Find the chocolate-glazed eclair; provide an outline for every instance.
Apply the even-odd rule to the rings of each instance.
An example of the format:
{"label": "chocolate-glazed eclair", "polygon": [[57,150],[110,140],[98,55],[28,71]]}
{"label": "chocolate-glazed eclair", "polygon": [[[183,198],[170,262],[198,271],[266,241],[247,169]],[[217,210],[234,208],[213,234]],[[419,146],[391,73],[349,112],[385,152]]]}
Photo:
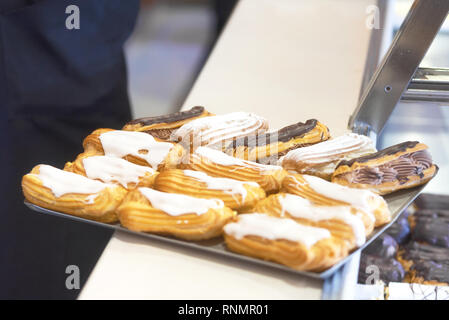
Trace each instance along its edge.
{"label": "chocolate-glazed eclair", "polygon": [[332,176],[332,182],[347,186],[354,188],[368,189],[383,195],[402,189],[411,188],[426,183],[436,174],[438,167],[433,164],[431,155],[427,150],[428,147],[424,144],[416,141],[408,141],[387,148],[375,153],[350,160],[340,162]]}
{"label": "chocolate-glazed eclair", "polygon": [[404,267],[407,272],[406,280],[412,282],[428,284],[449,284],[449,249],[420,243],[413,241],[399,251],[398,259]]}
{"label": "chocolate-glazed eclair", "polygon": [[418,197],[414,202],[415,206],[419,209],[445,209],[449,210],[449,196],[447,195],[433,194],[427,193],[423,193],[418,196]]}
{"label": "chocolate-glazed eclair", "polygon": [[294,149],[318,143],[326,140],[330,138],[329,129],[324,125],[315,119],[310,119],[304,123],[300,122],[283,128],[274,132],[243,137],[237,139],[227,146],[225,152],[228,154],[238,158],[268,164],[276,164],[279,158]]}
{"label": "chocolate-glazed eclair", "polygon": [[428,244],[449,248],[449,210],[445,210],[423,209],[424,210],[419,210],[409,217],[410,223],[412,227],[412,239],[420,242],[424,242]]}
{"label": "chocolate-glazed eclair", "polygon": [[179,128],[183,125],[191,121],[199,118],[214,115],[207,111],[201,106],[196,106],[188,110],[174,113],[166,115],[150,117],[141,118],[130,121],[123,128],[123,130],[144,132],[150,134],[155,137],[164,140],[169,140],[173,131]]}

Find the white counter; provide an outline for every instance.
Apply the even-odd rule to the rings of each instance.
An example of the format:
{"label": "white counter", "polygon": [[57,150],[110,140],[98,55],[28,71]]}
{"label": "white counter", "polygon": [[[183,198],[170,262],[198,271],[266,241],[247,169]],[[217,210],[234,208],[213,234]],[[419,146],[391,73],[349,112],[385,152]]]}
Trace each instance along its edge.
{"label": "white counter", "polygon": [[[367,8],[374,0],[317,1],[277,0],[241,0],[182,108],[186,109],[196,105],[204,105],[210,111],[218,114],[237,110],[255,112],[269,119],[272,128],[278,128],[300,121],[315,118],[326,124],[334,136],[341,134],[346,131],[347,120],[357,104],[366,58],[370,32],[366,26]],[[319,299],[321,295],[322,281],[303,278],[291,274],[153,241],[116,232],[107,246],[81,293],[79,299],[309,299]]]}

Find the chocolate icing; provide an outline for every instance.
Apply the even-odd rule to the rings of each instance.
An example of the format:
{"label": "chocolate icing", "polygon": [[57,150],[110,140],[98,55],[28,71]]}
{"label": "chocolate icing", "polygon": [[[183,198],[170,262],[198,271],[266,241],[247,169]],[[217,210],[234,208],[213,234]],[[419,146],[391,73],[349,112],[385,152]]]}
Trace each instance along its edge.
{"label": "chocolate icing", "polygon": [[377,238],[367,247],[363,251],[364,255],[365,254],[376,256],[386,259],[390,259],[395,257],[397,253],[398,248],[398,244],[394,238],[387,234],[383,233]]}
{"label": "chocolate icing", "polygon": [[263,146],[271,143],[275,143],[279,141],[286,142],[294,138],[302,137],[308,132],[315,128],[317,124],[317,119],[308,119],[305,123],[299,122],[295,124],[285,127],[275,132],[257,135],[253,135],[239,138],[233,141],[226,149],[232,149],[236,148],[240,146],[250,147]]}
{"label": "chocolate icing", "polygon": [[406,242],[409,238],[410,234],[410,228],[406,214],[401,214],[401,215],[396,222],[391,225],[386,231],[386,233],[395,239],[395,240],[398,244],[402,244]]}
{"label": "chocolate icing", "polygon": [[387,284],[390,282],[401,282],[405,276],[405,272],[403,267],[397,260],[393,259],[387,259],[380,257],[366,254],[362,254],[361,257],[358,278],[358,282],[361,283],[366,284],[367,279],[372,273],[367,272],[367,267],[372,266],[377,266],[379,270],[379,280],[381,280]]}
{"label": "chocolate icing", "polygon": [[434,281],[441,282],[449,284],[449,264],[435,263],[437,262],[432,261],[418,260],[417,262],[416,260],[410,269],[416,271],[416,275],[423,278],[426,281]]}
{"label": "chocolate icing", "polygon": [[337,167],[344,165],[351,166],[356,162],[360,163],[390,155],[393,155],[399,152],[403,152],[410,148],[412,148],[416,146],[419,142],[417,141],[407,141],[402,143],[388,147],[375,153],[359,157],[354,159],[348,160],[344,160],[339,163]]}
{"label": "chocolate icing", "polygon": [[137,124],[141,124],[145,126],[158,123],[166,123],[179,121],[199,116],[205,111],[204,107],[200,106],[196,106],[188,110],[174,113],[166,115],[152,117],[148,117],[136,119],[131,121],[126,124],[130,125]]}
{"label": "chocolate icing", "polygon": [[429,261],[433,261],[439,263],[445,264],[449,263],[449,248],[444,248],[430,245],[426,244],[422,244],[415,241],[413,241],[405,246],[405,251],[403,255],[404,259],[409,260],[416,261],[420,260]]}
{"label": "chocolate icing", "polygon": [[414,202],[418,208],[435,209],[445,209],[449,210],[449,196],[444,195],[430,194],[421,194]]}
{"label": "chocolate icing", "polygon": [[412,216],[415,222],[415,226],[412,232],[412,239],[418,241],[422,241],[434,245],[449,248],[449,210],[437,210],[427,209],[418,211]]}
{"label": "chocolate icing", "polygon": [[413,261],[411,269],[416,271],[417,275],[423,277],[427,281],[435,280],[434,281],[449,283],[449,248],[442,248],[425,244],[421,244],[417,242],[412,242],[405,247],[405,252],[403,255],[404,259]]}
{"label": "chocolate icing", "polygon": [[402,184],[408,181],[409,176],[419,175],[422,179],[424,176],[423,171],[432,165],[431,155],[426,150],[422,150],[403,155],[396,159],[379,166],[371,167],[362,167],[356,170],[344,174],[351,183],[355,183],[377,185],[385,182],[389,182],[397,180]]}

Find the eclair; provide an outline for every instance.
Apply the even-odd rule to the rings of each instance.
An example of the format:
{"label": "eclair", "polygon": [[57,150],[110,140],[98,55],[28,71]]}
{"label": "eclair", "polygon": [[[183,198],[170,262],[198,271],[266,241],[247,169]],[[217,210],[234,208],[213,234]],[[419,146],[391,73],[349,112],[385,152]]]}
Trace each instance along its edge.
{"label": "eclair", "polygon": [[265,260],[273,261],[301,271],[321,271],[330,267],[348,255],[347,247],[344,241],[333,236],[329,230],[321,228],[303,225],[287,218],[281,218],[259,213],[253,213],[251,214],[242,214],[236,217],[233,222],[228,223],[224,228],[224,236],[226,245],[229,250],[245,255]]}
{"label": "eclair", "polygon": [[157,190],[170,193],[179,193],[199,198],[212,199],[221,199],[227,207],[240,211],[250,209],[260,200],[266,197],[264,190],[255,182],[240,181],[233,179],[212,177],[203,172],[190,170],[170,169],[162,172],[157,176],[153,187]]}
{"label": "eclair", "polygon": [[164,142],[144,132],[138,132],[108,129],[97,129],[83,140],[84,154],[89,156],[96,155],[104,155],[110,157],[121,158],[138,165],[149,166],[156,170],[161,170],[176,167],[179,163],[185,152],[184,148],[181,145],[170,142]]}
{"label": "eclair", "polygon": [[278,161],[287,170],[293,170],[299,173],[319,176],[329,181],[338,163],[343,160],[350,160],[368,154],[376,152],[372,139],[365,136],[352,133],[349,133],[314,145],[296,149],[289,152]]}
{"label": "eclair", "polygon": [[332,182],[347,186],[354,188],[367,189],[382,195],[387,194],[402,189],[411,188],[425,183],[432,179],[438,170],[437,166],[433,164],[431,156],[426,145],[415,141],[408,141],[387,148],[375,153],[347,161],[340,162],[332,176]]}
{"label": "eclair", "polygon": [[183,169],[190,169],[204,172],[209,175],[215,177],[229,178],[244,181],[255,181],[268,193],[276,192],[280,189],[283,180],[287,173],[281,166],[266,165],[240,159],[227,155],[221,151],[205,147],[199,147],[191,154],[187,154],[185,159],[182,162],[179,167]]}
{"label": "eclair", "polygon": [[218,199],[201,199],[179,194],[168,193],[157,191],[146,187],[142,187],[129,192],[117,210],[118,215],[120,222],[124,227],[134,231],[155,233],[159,234],[168,235],[187,240],[203,240],[213,238],[221,235],[223,226],[235,216],[236,212],[224,206],[223,202]]}
{"label": "eclair", "polygon": [[117,222],[116,209],[128,191],[120,185],[107,184],[99,181],[89,179],[81,175],[61,170],[48,165],[38,165],[32,169],[30,173],[25,175],[22,180],[22,187],[25,198],[30,202],[38,206],[52,210],[69,214],[88,219],[108,223]]}
{"label": "eclair", "polygon": [[213,115],[207,111],[201,106],[196,106],[188,110],[174,113],[166,115],[150,117],[141,118],[130,121],[124,126],[122,130],[144,132],[162,140],[168,141],[175,130],[187,123],[196,119]]}
{"label": "eclair", "polygon": [[312,145],[329,139],[330,135],[329,130],[325,125],[314,119],[309,119],[305,123],[299,122],[276,131],[264,134],[257,134],[239,138],[228,145],[225,151],[228,154],[238,158],[268,164],[276,164],[279,158],[292,150],[306,146]]}
{"label": "eclair", "polygon": [[360,216],[364,223],[366,230],[366,234],[370,234],[374,226],[378,227],[391,221],[391,213],[385,200],[380,196],[368,190],[363,190],[345,187],[328,181],[318,177],[309,175],[291,174],[284,179],[283,184],[282,191],[298,195],[309,200],[315,204],[327,206],[350,205],[355,213]]}
{"label": "eclair", "polygon": [[99,180],[105,183],[119,184],[129,190],[139,187],[151,187],[158,173],[157,171],[148,166],[140,166],[120,158],[109,157],[105,156],[92,156],[84,153],[79,155],[75,161],[66,163],[64,170],[79,174],[87,177],[91,179]]}
{"label": "eclair", "polygon": [[191,151],[200,146],[208,146],[216,149],[223,150],[232,141],[239,137],[263,133],[268,129],[268,123],[266,119],[252,113],[242,112],[233,112],[226,114],[200,118],[186,123],[174,132],[171,140],[180,143]]}
{"label": "eclair", "polygon": [[343,240],[347,243],[348,249],[351,250],[364,244],[366,239],[364,223],[360,217],[353,213],[350,206],[323,206],[317,205],[306,199],[296,195],[285,193],[279,193],[270,196],[258,202],[253,211],[267,214],[279,217],[284,217],[292,219],[304,225],[322,228],[329,230],[332,235]]}

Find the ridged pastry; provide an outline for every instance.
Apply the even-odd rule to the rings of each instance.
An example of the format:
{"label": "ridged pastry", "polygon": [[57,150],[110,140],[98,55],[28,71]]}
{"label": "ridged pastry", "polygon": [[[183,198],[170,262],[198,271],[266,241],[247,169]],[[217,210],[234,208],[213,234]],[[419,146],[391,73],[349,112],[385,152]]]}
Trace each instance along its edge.
{"label": "ridged pastry", "polygon": [[171,133],[183,125],[191,121],[196,119],[213,115],[200,106],[196,106],[188,110],[165,115],[152,117],[148,117],[136,119],[129,122],[123,127],[123,130],[130,131],[136,131],[148,133],[157,138],[167,141],[171,138]]}
{"label": "ridged pastry", "polygon": [[265,165],[232,157],[220,151],[205,147],[198,147],[193,154],[189,154],[180,166],[180,168],[200,171],[204,172],[213,177],[221,177],[234,179],[242,181],[256,181],[265,191],[270,193],[278,191],[282,185],[282,181],[287,173],[283,168],[279,166]]}
{"label": "ridged pastry", "polygon": [[298,223],[291,219],[275,217],[259,213],[253,213],[251,214],[242,214],[236,217],[234,222],[228,223],[224,228],[224,236],[227,247],[232,251],[245,255],[275,262],[282,264],[297,270],[308,271],[321,271],[330,267],[348,255],[347,247],[343,240],[333,237],[327,229],[305,226]]}
{"label": "ridged pastry", "polygon": [[414,241],[410,241],[406,246],[399,250],[397,258],[401,263],[406,271],[407,271],[406,280],[419,283],[432,284],[438,284],[449,285],[449,263],[448,259],[449,253],[449,248],[440,247]]}
{"label": "ridged pastry", "polygon": [[310,119],[304,123],[300,122],[283,128],[274,132],[263,134],[259,134],[238,138],[226,147],[226,153],[235,157],[247,160],[254,161],[261,163],[272,164],[276,164],[279,158],[287,153],[291,150],[321,142],[329,139],[330,135],[329,130],[325,125],[314,119]]}
{"label": "ridged pastry", "polygon": [[308,200],[297,195],[285,193],[279,193],[270,196],[263,200],[259,201],[253,209],[254,212],[266,213],[273,216],[290,218],[303,225],[322,228],[329,230],[334,237],[344,240],[347,244],[349,251],[364,244],[366,239],[365,232],[365,228],[362,219],[353,213],[351,206],[321,206],[314,204]]}
{"label": "ridged pastry", "polygon": [[363,221],[368,235],[372,231],[374,226],[381,226],[391,221],[391,213],[384,199],[380,196],[367,190],[354,189],[335,184],[315,176],[296,174],[290,174],[284,179],[282,190],[289,193],[296,194],[309,200],[319,205],[325,205],[329,206],[340,205],[351,205]]}
{"label": "ridged pastry", "polygon": [[221,235],[223,226],[236,215],[236,212],[224,206],[222,201],[217,199],[201,199],[179,194],[166,193],[143,187],[144,188],[138,188],[128,193],[123,202],[117,210],[120,222],[125,227],[131,230],[155,233],[169,235],[188,240],[200,240],[209,239]]}
{"label": "ridged pastry", "polygon": [[218,178],[209,176],[203,172],[190,170],[169,169],[162,172],[156,177],[154,188],[160,191],[172,193],[178,193],[200,198],[212,199],[211,198],[221,199],[227,207],[238,210],[244,210],[249,209],[255,205],[261,199],[265,198],[265,192],[256,182],[248,182],[225,178]]}
{"label": "ridged pastry", "polygon": [[179,142],[192,151],[200,146],[209,146],[221,150],[229,143],[239,137],[263,133],[268,129],[268,123],[266,119],[251,113],[243,112],[233,112],[228,114],[212,116],[204,118],[200,118],[187,123],[173,133],[173,141]]}
{"label": "ridged pastry", "polygon": [[83,176],[70,172],[65,171],[46,165],[37,165],[30,173],[25,175],[22,180],[22,188],[26,199],[30,202],[41,207],[101,222],[110,223],[117,221],[116,209],[128,191],[122,187],[117,185],[106,184],[99,181],[89,179]]}
{"label": "ridged pastry", "polygon": [[158,172],[150,167],[137,165],[120,158],[109,157],[105,156],[93,156],[83,153],[77,157],[75,161],[66,163],[64,170],[79,174],[89,178],[99,180],[105,183],[110,183],[119,184],[129,190],[138,187],[149,187],[153,186],[156,175],[157,176]]}
{"label": "ridged pastry", "polygon": [[332,176],[332,182],[347,186],[354,188],[367,189],[382,195],[387,194],[402,189],[411,188],[423,184],[432,179],[438,170],[437,166],[433,164],[431,156],[426,145],[415,141],[410,141],[392,146],[373,154],[353,159],[349,161],[342,161],[337,167]]}
{"label": "ridged pastry", "polygon": [[179,163],[186,150],[180,145],[169,142],[162,142],[148,134],[141,132],[137,132],[108,129],[96,129],[93,133],[86,137],[83,143],[84,149],[84,153],[91,155],[105,155],[111,157],[115,157],[122,158],[138,165],[149,166],[156,170],[176,167]]}
{"label": "ridged pastry", "polygon": [[350,133],[314,145],[296,149],[289,152],[279,160],[280,164],[287,170],[294,170],[299,173],[306,174],[315,175],[330,181],[332,175],[338,163],[343,160],[348,160],[378,151],[374,147],[373,141],[366,136]]}

